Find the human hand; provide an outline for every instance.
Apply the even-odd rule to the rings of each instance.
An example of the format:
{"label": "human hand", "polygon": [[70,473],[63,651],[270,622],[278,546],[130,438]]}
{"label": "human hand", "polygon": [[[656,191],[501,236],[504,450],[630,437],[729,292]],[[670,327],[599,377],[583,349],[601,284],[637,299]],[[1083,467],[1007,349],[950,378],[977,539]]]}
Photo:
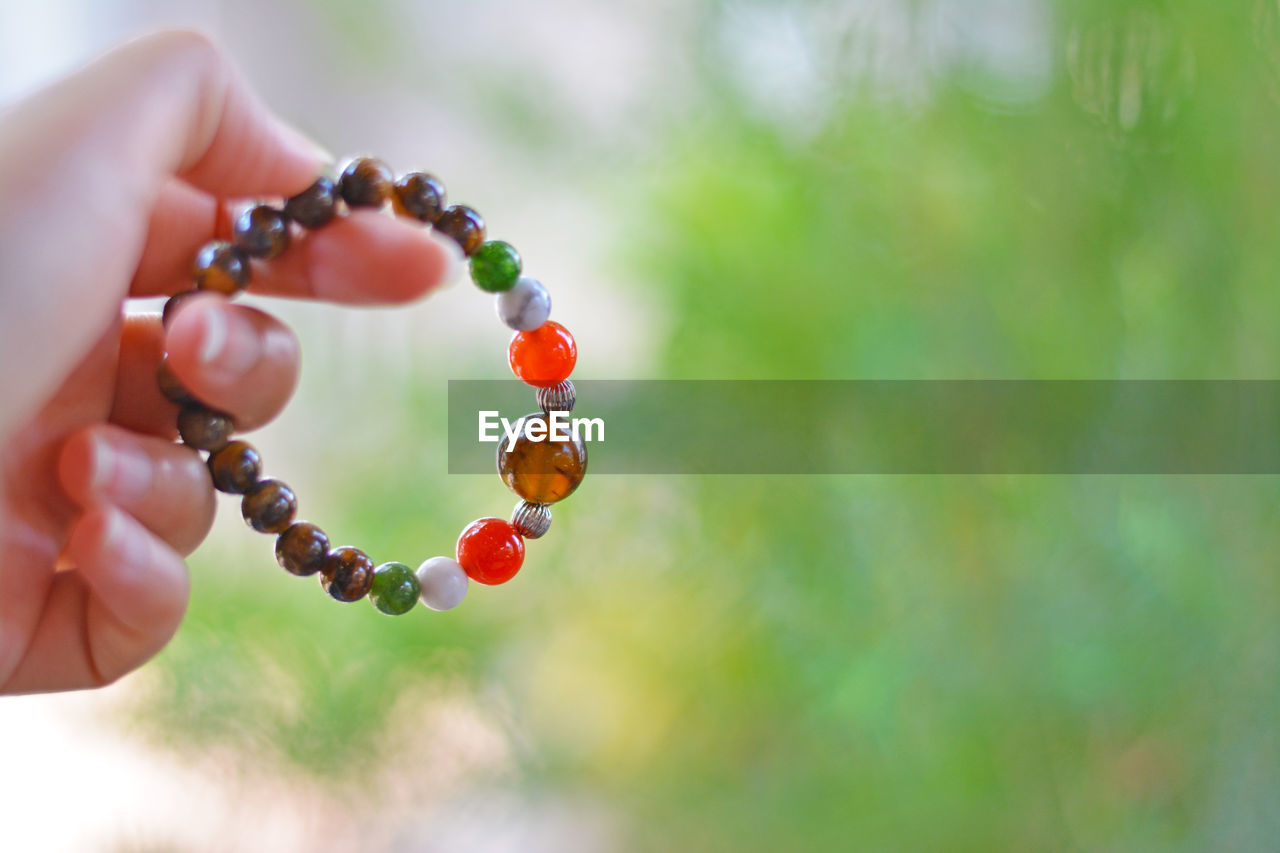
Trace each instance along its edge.
{"label": "human hand", "polygon": [[[177,410],[155,387],[155,369],[166,350],[175,376],[202,401],[233,415],[240,431],[260,426],[279,413],[296,384],[299,355],[294,333],[268,314],[209,295],[186,300],[164,331],[158,315],[123,315],[124,300],[188,290],[190,262],[199,246],[213,237],[219,200],[289,196],[308,187],[323,167],[323,154],[264,109],[212,43],[195,33],[171,32],[141,38],[0,113],[0,525],[0,692],[23,692],[81,688],[109,683],[149,659],[172,637],[185,609],[190,584],[182,559],[209,533],[215,498],[206,468],[195,451],[173,443]],[[319,232],[295,235],[295,246],[281,258],[255,269],[252,292],[354,303],[401,302],[417,298],[447,277],[457,252],[427,232],[373,211],[356,211]]]}

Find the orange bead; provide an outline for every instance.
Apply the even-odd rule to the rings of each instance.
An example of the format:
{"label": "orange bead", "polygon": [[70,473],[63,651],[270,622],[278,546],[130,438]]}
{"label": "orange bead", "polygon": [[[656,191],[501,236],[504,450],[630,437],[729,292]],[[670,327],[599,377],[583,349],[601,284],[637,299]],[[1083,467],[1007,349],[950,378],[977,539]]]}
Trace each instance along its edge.
{"label": "orange bead", "polygon": [[524,543],[522,538],[508,522],[500,518],[489,517],[476,520],[466,527],[457,541],[456,550],[457,561],[472,580],[487,585],[497,585],[509,580],[520,570],[524,556]]}
{"label": "orange bead", "polygon": [[508,352],[509,366],[516,377],[527,384],[537,387],[551,387],[568,378],[576,363],[576,344],[571,334],[561,325],[551,320],[534,330],[515,333],[510,342]]}

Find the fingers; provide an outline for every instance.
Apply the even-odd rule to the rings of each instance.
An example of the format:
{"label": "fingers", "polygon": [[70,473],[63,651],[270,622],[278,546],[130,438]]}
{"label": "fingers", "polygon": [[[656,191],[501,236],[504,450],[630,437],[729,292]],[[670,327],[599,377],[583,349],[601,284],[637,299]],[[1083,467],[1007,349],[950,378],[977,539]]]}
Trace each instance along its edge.
{"label": "fingers", "polygon": [[80,506],[89,508],[106,504],[119,507],[178,553],[190,553],[206,536],[212,524],[215,508],[214,492],[204,462],[194,450],[159,438],[139,435],[116,426],[99,424],[84,428],[65,441],[59,460],[59,478],[65,490]]}
{"label": "fingers", "polygon": [[[34,409],[44,394],[84,355],[79,343],[96,339],[114,316],[143,249],[148,213],[161,186],[175,174],[213,195],[229,197],[287,196],[307,188],[321,168],[322,157],[307,140],[270,115],[208,38],[187,32],[169,32],[136,40],[7,109],[0,130],[0,244],[8,286],[0,288],[0,364],[25,363],[23,374],[7,392],[6,407],[18,417]],[[67,250],[32,252],[32,245],[61,245]],[[42,352],[40,360],[27,357],[30,352]]]}
{"label": "fingers", "polygon": [[157,384],[156,371],[164,356],[164,337],[159,315],[150,314],[125,316],[122,326],[114,395],[108,421],[142,434],[157,436],[171,440],[177,436],[176,423],[178,407],[162,395]]}
{"label": "fingers", "polygon": [[[367,210],[355,211],[314,232],[295,229],[293,244],[282,256],[267,263],[254,262],[251,292],[353,304],[398,304],[414,300],[457,275],[462,259],[456,243],[421,226]],[[216,203],[212,197],[174,179],[163,188],[151,217],[145,246],[131,284],[130,295],[139,297],[174,293],[191,288],[191,263],[200,246],[213,237]]]}
{"label": "fingers", "polygon": [[103,505],[90,510],[73,527],[65,554],[76,569],[55,574],[38,626],[22,660],[2,689],[12,693],[92,687],[110,683],[149,659],[169,641],[181,621],[189,595],[189,576],[179,555],[122,510]]}
{"label": "fingers", "polygon": [[297,338],[287,326],[263,312],[210,295],[193,298],[183,303],[171,322],[167,337],[170,366],[179,380],[197,399],[214,408],[231,414],[239,431],[250,431],[274,418],[287,402],[297,384],[300,357]]}

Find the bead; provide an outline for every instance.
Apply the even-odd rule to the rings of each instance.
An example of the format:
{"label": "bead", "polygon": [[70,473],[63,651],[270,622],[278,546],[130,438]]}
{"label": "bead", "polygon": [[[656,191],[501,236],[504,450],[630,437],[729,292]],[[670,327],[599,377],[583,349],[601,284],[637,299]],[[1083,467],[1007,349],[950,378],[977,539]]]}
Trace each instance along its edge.
{"label": "bead", "polygon": [[466,527],[459,537],[456,547],[456,558],[470,579],[486,585],[497,585],[509,580],[520,570],[524,555],[524,544],[522,538],[507,521],[498,518],[488,517],[476,520]]}
{"label": "bead", "polygon": [[266,260],[277,257],[287,249],[290,243],[290,234],[288,221],[280,210],[265,204],[252,207],[242,213],[236,220],[233,230],[233,238],[236,244],[251,256]]}
{"label": "bead", "polygon": [[157,385],[162,395],[171,402],[181,405],[186,405],[196,403],[195,399],[181,384],[173,373],[166,356],[157,366],[156,373]]}
{"label": "bead", "polygon": [[495,307],[500,320],[515,331],[532,331],[542,326],[548,319],[551,309],[551,300],[548,290],[537,280],[526,276],[518,279],[513,286],[495,296]]}
{"label": "bead", "polygon": [[[569,434],[568,440],[551,440],[550,435],[550,418],[546,413],[540,412],[522,418],[517,427],[520,433],[511,450],[505,441],[499,443],[497,453],[498,472],[510,489],[527,501],[534,503],[551,504],[567,498],[582,483],[587,467],[587,453],[585,443],[568,431],[567,425],[561,429]],[[531,423],[542,422],[540,440],[530,438],[526,429]]]}
{"label": "bead", "polygon": [[420,592],[420,584],[412,569],[403,563],[389,562],[378,566],[374,570],[369,595],[372,605],[381,613],[394,616],[406,613],[417,603]]}
{"label": "bead", "polygon": [[469,586],[469,580],[465,571],[456,560],[444,556],[437,556],[424,561],[415,572],[420,585],[420,598],[424,605],[435,611],[445,611],[454,608],[464,600]]}
{"label": "bead", "polygon": [[311,523],[304,521],[293,523],[277,537],[275,548],[276,559],[280,566],[293,575],[306,576],[314,574],[323,568],[329,556],[330,541],[326,533],[317,526]]}
{"label": "bead", "polygon": [[435,228],[456,241],[465,255],[469,256],[476,252],[484,242],[485,226],[483,218],[473,209],[464,205],[454,205],[447,208],[435,222]]}
{"label": "bead", "polygon": [[348,546],[342,546],[331,551],[321,571],[321,585],[331,597],[339,601],[348,602],[356,601],[368,593],[372,583],[374,572],[373,562],[365,553],[356,548]]}
{"label": "bead", "polygon": [[259,481],[262,466],[260,454],[253,446],[243,441],[236,440],[230,442],[220,450],[210,455],[207,463],[215,489],[232,494],[244,494]]}
{"label": "bead", "polygon": [[509,344],[508,353],[508,363],[515,376],[527,384],[539,387],[551,387],[568,378],[576,363],[576,344],[571,334],[562,325],[549,320],[536,330],[515,332]]}
{"label": "bead", "polygon": [[550,508],[545,504],[531,502],[522,500],[514,509],[511,521],[513,528],[525,539],[539,539],[549,530],[552,519]]}
{"label": "bead", "polygon": [[508,291],[514,286],[520,276],[522,262],[519,254],[515,248],[505,241],[493,240],[484,243],[471,255],[470,270],[473,281],[480,289],[490,292]]}
{"label": "bead", "polygon": [[398,215],[410,216],[424,222],[433,223],[438,219],[444,207],[445,195],[444,185],[434,176],[423,172],[411,172],[401,177],[394,185],[392,196],[393,207]]}
{"label": "bead", "polygon": [[248,286],[251,276],[251,272],[248,258],[241,248],[225,241],[213,241],[206,244],[199,250],[193,263],[192,276],[197,289],[215,292],[231,296]]}
{"label": "bead", "polygon": [[393,173],[387,165],[379,159],[370,157],[360,157],[352,160],[342,172],[339,183],[340,192],[343,198],[350,207],[380,207],[391,194],[395,178]]}
{"label": "bead", "polygon": [[297,506],[296,496],[289,486],[279,480],[267,479],[260,481],[246,492],[242,500],[242,516],[249,526],[261,533],[280,533],[290,526],[296,512]]}
{"label": "bead", "polygon": [[545,412],[560,411],[571,412],[576,402],[576,390],[572,382],[567,379],[553,386],[536,388],[536,398],[540,409]]}
{"label": "bead", "polygon": [[162,324],[164,328],[168,328],[174,315],[181,304],[200,292],[197,290],[188,290],[176,294],[167,299],[162,310]]}
{"label": "bead", "polygon": [[196,449],[214,452],[224,448],[235,428],[229,416],[194,402],[183,407],[177,418],[177,426],[179,434],[185,444]]}
{"label": "bead", "polygon": [[307,228],[318,228],[330,222],[336,214],[336,206],[339,195],[335,182],[326,176],[321,176],[309,187],[286,201],[283,210],[285,216]]}

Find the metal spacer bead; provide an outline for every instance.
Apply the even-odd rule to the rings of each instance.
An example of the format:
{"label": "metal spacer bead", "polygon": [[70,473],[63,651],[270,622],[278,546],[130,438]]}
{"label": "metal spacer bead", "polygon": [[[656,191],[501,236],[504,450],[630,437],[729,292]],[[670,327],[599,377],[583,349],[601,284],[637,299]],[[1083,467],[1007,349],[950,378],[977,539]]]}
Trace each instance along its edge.
{"label": "metal spacer bead", "polygon": [[536,539],[541,537],[549,530],[551,523],[551,514],[549,505],[522,501],[513,510],[511,524],[524,539]]}
{"label": "metal spacer bead", "polygon": [[549,413],[553,411],[572,411],[576,401],[576,391],[571,381],[565,380],[554,386],[537,389],[536,396],[538,404],[542,411]]}

